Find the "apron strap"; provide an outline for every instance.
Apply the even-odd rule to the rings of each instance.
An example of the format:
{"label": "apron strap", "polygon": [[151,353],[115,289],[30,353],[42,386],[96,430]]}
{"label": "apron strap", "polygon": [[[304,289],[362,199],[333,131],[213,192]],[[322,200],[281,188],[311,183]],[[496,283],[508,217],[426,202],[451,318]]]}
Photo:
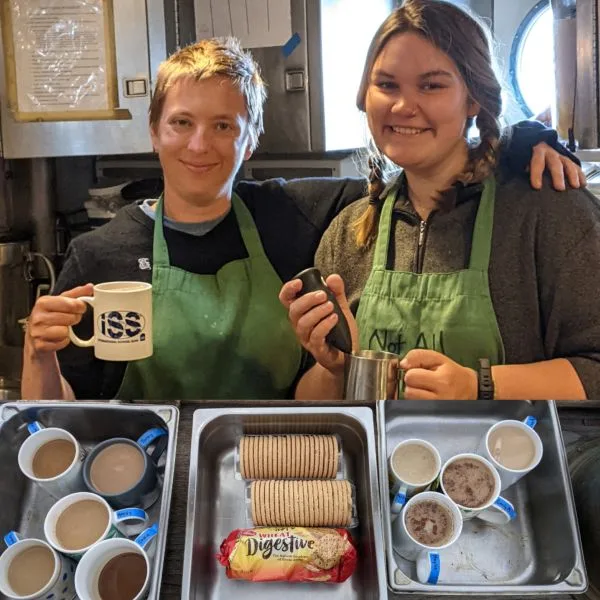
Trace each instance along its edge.
{"label": "apron strap", "polygon": [[490,176],[485,181],[483,190],[478,209],[474,226],[470,260],[468,269],[487,272],[489,268],[492,240],[496,182],[494,177]]}
{"label": "apron strap", "polygon": [[386,270],[388,252],[391,230],[391,223],[393,210],[396,200],[396,196],[399,188],[395,185],[390,190],[387,195],[382,208],[379,222],[373,261],[373,269]]}
{"label": "apron strap", "polygon": [[232,205],[238,224],[242,238],[249,256],[249,258],[253,259],[266,256],[257,228],[250,212],[245,204],[235,192],[232,196]]}
{"label": "apron strap", "polygon": [[155,219],[153,237],[153,267],[170,267],[168,250],[163,230],[163,207],[164,201],[162,192],[155,207]]}

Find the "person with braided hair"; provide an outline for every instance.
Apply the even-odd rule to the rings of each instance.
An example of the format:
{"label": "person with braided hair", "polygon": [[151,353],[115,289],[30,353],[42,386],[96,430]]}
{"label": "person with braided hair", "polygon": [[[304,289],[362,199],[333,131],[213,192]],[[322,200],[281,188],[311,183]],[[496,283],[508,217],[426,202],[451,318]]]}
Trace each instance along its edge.
{"label": "person with braided hair", "polygon": [[[345,208],[330,225],[320,243],[315,260],[351,325],[354,348],[390,351],[402,356],[405,399],[586,399],[600,396],[600,268],[600,206],[587,190],[572,188],[559,195],[546,181],[534,191],[525,178],[505,168],[510,156],[500,124],[502,89],[494,73],[489,41],[485,29],[461,8],[440,0],[407,0],[384,21],[371,42],[356,102],[366,116],[372,138],[369,196]],[[298,382],[296,398],[330,399],[342,397],[344,356],[324,340],[338,319],[323,292],[316,292],[297,297],[303,283],[296,279],[285,284],[279,294],[299,339],[317,362]],[[471,144],[466,135],[473,124],[479,129],[479,140]],[[401,171],[393,177],[385,177],[389,166]]]}

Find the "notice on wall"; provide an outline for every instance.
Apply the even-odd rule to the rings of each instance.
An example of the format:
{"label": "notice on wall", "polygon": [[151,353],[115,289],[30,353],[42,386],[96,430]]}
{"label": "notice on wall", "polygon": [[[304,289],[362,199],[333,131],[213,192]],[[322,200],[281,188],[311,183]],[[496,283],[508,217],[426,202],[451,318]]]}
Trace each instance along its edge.
{"label": "notice on wall", "polygon": [[18,121],[111,119],[128,117],[119,114],[114,49],[114,32],[111,0],[2,0],[2,31],[9,108]]}
{"label": "notice on wall", "polygon": [[197,40],[218,36],[233,36],[239,39],[243,47],[252,48],[282,46],[289,40],[292,34],[291,17],[291,0],[195,0],[196,28]]}

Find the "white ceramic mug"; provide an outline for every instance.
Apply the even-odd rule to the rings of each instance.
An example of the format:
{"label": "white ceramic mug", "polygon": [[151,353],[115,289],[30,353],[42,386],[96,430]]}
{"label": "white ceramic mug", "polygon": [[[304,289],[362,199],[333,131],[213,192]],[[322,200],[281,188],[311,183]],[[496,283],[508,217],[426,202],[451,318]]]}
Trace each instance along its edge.
{"label": "white ceramic mug", "polygon": [[[432,559],[429,563],[429,570],[421,568],[422,583],[437,584],[441,561],[439,551],[450,547],[459,537],[462,531],[463,520],[458,506],[447,496],[438,492],[427,491],[416,494],[407,503],[399,518],[393,522],[392,527],[393,548],[399,555],[408,560],[420,562],[421,553],[429,553]],[[452,534],[448,542],[440,546],[429,546],[418,541],[408,532],[405,520],[408,511],[412,505],[424,501],[434,501],[447,508],[452,518]]]}
{"label": "white ceramic mug", "polygon": [[[402,441],[396,445],[388,460],[388,467],[391,491],[393,498],[391,505],[391,512],[392,522],[396,519],[409,498],[420,492],[427,490],[435,480],[439,474],[441,466],[441,458],[437,449],[430,442],[420,439],[415,438]],[[393,459],[396,453],[408,445],[413,444],[423,446],[431,453],[434,458],[436,466],[435,472],[433,476],[425,481],[414,482],[409,481],[400,476],[395,469],[393,463]]]}
{"label": "white ceramic mug", "polygon": [[69,326],[69,337],[74,344],[83,347],[94,347],[94,354],[99,359],[113,361],[128,361],[144,359],[151,356],[153,351],[152,338],[152,287],[150,283],[126,281],[122,282],[111,282],[94,285],[94,296],[87,296],[78,298],[93,307],[94,334],[89,340],[81,340]]}
{"label": "white ceramic mug", "polygon": [[147,548],[158,533],[158,525],[156,524],[140,534],[134,541],[123,539],[112,539],[103,541],[95,545],[92,549],[88,551],[79,564],[75,576],[75,586],[78,597],[83,600],[102,600],[99,593],[98,587],[100,575],[106,564],[113,558],[122,554],[134,552],[143,556],[146,564],[146,577],[141,591],[132,600],[139,600],[144,597],[148,590],[150,584],[151,570],[151,563]]}
{"label": "white ceramic mug", "polygon": [[482,463],[491,473],[494,480],[494,487],[493,492],[489,500],[484,504],[475,508],[464,506],[453,500],[458,507],[462,515],[463,520],[469,520],[476,517],[488,522],[498,525],[502,525],[507,523],[516,518],[517,514],[515,509],[511,502],[500,496],[501,481],[498,472],[490,462],[477,454],[463,453],[452,457],[445,462],[441,470],[439,478],[439,485],[441,490],[449,497],[451,497],[446,490],[443,483],[443,478],[445,471],[449,465],[458,460],[467,459]]}
{"label": "white ceramic mug", "polygon": [[[125,537],[139,533],[148,522],[148,517],[145,511],[139,508],[127,508],[114,511],[105,500],[96,494],[88,492],[79,492],[65,497],[54,504],[48,512],[44,524],[44,535],[52,547],[63,554],[72,558],[77,561],[96,544],[104,540],[117,537]],[[84,500],[92,500],[101,504],[105,507],[108,517],[108,523],[103,533],[91,544],[86,547],[75,550],[65,548],[60,542],[56,534],[56,527],[58,520],[65,510],[74,504]],[[133,525],[127,523],[133,521]]]}
{"label": "white ceramic mug", "polygon": [[[494,465],[500,477],[502,491],[508,488],[536,467],[542,459],[543,453],[543,445],[539,436],[533,429],[538,422],[533,416],[529,416],[522,421],[512,420],[503,420],[493,425],[486,433],[482,440],[477,452]],[[535,451],[533,460],[526,468],[520,469],[511,469],[504,466],[498,461],[494,457],[492,453],[489,449],[489,437],[496,430],[506,426],[515,427],[521,430],[532,440]]]}
{"label": "white ceramic mug", "polygon": [[[21,445],[18,455],[18,465],[23,474],[46,490],[52,496],[57,499],[74,492],[85,489],[82,473],[82,464],[86,454],[74,436],[66,430],[58,428],[46,428],[38,422],[34,422],[27,425],[30,436]],[[44,445],[55,440],[69,440],[74,446],[76,451],[73,460],[66,470],[54,477],[48,478],[42,478],[36,477],[33,471],[33,460],[38,450]]]}
{"label": "white ceramic mug", "polygon": [[[23,539],[18,533],[11,531],[3,538],[8,548],[0,557],[0,591],[3,595],[12,600],[39,600],[49,598],[57,600],[71,600],[75,595],[74,579],[75,565],[71,560],[58,554],[47,542],[37,539]],[[39,591],[26,595],[17,593],[10,585],[8,575],[12,561],[24,551],[35,547],[43,547],[51,552],[54,560],[54,569],[52,575],[48,581]]]}

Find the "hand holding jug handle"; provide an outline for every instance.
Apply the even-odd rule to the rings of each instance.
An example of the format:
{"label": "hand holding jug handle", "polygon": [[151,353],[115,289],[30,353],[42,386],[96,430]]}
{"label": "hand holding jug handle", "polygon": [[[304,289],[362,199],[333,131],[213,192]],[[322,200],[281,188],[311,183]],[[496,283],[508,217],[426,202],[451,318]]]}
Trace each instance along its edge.
{"label": "hand holding jug handle", "polygon": [[[76,345],[80,347],[91,347],[95,345],[96,339],[95,335],[91,335],[93,336],[87,340],[83,340],[77,336],[74,332],[73,328],[70,326],[68,327],[69,333],[69,337],[72,342]],[[84,296],[77,298],[89,304],[93,310],[94,302],[94,297],[90,296]]]}
{"label": "hand holding jug handle", "polygon": [[327,295],[328,300],[332,302],[334,312],[337,316],[338,320],[336,324],[326,337],[328,344],[347,354],[352,354],[352,340],[350,331],[347,320],[338,303],[335,295],[326,284],[318,268],[313,267],[304,270],[297,274],[293,279],[300,279],[303,285],[299,297],[309,292],[322,291]]}

